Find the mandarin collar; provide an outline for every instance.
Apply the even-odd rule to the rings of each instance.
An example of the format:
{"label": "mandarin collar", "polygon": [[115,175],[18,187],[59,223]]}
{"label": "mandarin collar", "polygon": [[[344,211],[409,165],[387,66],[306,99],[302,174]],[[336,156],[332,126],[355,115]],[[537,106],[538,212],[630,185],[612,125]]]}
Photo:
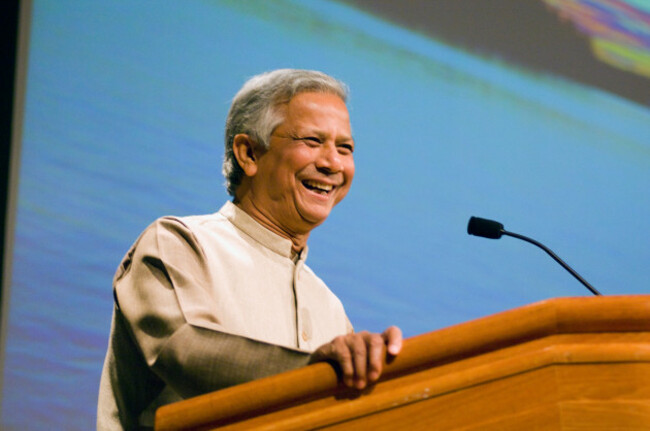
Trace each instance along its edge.
{"label": "mandarin collar", "polygon": [[[238,228],[265,247],[282,256],[291,259],[292,249],[292,241],[277,234],[271,231],[262,225],[246,212],[238,207],[232,201],[227,201],[218,212],[226,218]],[[308,253],[308,248],[306,244],[305,247],[299,254],[299,261],[305,261]]]}

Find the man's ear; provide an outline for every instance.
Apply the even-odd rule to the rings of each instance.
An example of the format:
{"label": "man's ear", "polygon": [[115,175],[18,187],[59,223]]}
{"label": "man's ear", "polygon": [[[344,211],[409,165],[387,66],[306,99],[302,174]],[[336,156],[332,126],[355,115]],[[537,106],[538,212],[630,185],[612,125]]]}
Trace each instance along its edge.
{"label": "man's ear", "polygon": [[233,151],[239,165],[245,173],[245,175],[250,177],[255,175],[257,171],[257,158],[255,154],[255,143],[249,135],[245,134],[236,134],[233,139]]}

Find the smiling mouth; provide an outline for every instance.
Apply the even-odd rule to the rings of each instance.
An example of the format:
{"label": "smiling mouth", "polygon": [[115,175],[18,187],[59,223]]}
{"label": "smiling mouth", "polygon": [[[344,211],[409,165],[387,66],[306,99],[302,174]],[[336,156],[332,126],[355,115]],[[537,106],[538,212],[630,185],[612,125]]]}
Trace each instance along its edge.
{"label": "smiling mouth", "polygon": [[326,195],[334,189],[334,185],[322,183],[314,180],[303,180],[302,183],[306,188],[319,194]]}

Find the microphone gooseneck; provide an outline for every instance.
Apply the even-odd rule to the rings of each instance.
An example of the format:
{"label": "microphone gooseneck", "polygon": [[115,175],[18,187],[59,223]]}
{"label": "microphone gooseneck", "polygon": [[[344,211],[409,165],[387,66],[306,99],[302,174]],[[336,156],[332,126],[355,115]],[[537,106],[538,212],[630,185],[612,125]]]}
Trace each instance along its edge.
{"label": "microphone gooseneck", "polygon": [[520,239],[535,245],[543,250],[548,254],[595,295],[601,295],[601,293],[592,286],[567,264],[548,248],[539,242],[531,238],[515,233],[506,231],[502,223],[495,221],[472,216],[469,220],[467,228],[467,232],[471,235],[493,239],[498,239],[505,235]]}

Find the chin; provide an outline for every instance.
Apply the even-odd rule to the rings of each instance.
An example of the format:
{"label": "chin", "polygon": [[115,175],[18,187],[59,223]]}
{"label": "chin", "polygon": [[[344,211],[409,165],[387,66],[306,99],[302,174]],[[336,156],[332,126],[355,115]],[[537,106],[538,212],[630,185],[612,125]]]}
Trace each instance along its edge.
{"label": "chin", "polygon": [[323,223],[330,214],[335,204],[331,198],[327,201],[314,202],[313,198],[311,199],[297,199],[295,203],[297,212],[304,221],[314,227]]}
{"label": "chin", "polygon": [[300,211],[303,220],[309,224],[313,227],[315,227],[321,224],[326,220],[329,215],[331,211],[319,211],[318,212],[312,211]]}

